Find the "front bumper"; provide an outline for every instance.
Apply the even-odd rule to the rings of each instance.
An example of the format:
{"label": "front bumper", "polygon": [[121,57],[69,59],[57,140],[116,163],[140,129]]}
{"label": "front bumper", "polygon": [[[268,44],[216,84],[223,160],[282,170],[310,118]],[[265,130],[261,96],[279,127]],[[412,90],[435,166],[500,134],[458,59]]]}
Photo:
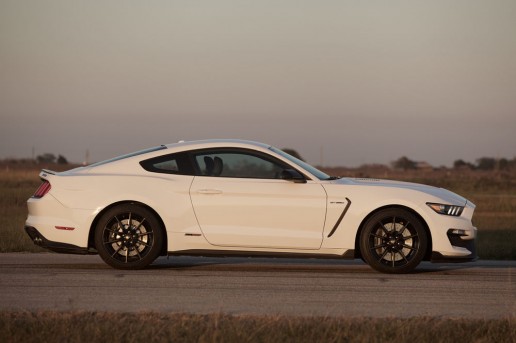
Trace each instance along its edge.
{"label": "front bumper", "polygon": [[25,226],[24,229],[35,245],[42,247],[57,253],[78,254],[86,255],[87,254],[97,254],[96,250],[90,248],[86,248],[80,247],[70,244],[51,241],[47,239],[35,228],[31,226]]}
{"label": "front bumper", "polygon": [[460,230],[464,232],[464,234],[460,235],[452,233],[456,230],[449,229],[447,235],[449,242],[454,250],[459,250],[463,252],[460,256],[454,255],[449,255],[445,254],[435,251],[432,252],[431,258],[431,262],[438,263],[449,263],[472,262],[478,260],[476,245],[476,228],[473,227],[469,230]]}
{"label": "front bumper", "polygon": [[478,260],[478,256],[474,253],[470,255],[463,257],[453,257],[445,256],[438,252],[432,252],[431,258],[431,262],[434,263],[456,263],[473,262],[477,260]]}

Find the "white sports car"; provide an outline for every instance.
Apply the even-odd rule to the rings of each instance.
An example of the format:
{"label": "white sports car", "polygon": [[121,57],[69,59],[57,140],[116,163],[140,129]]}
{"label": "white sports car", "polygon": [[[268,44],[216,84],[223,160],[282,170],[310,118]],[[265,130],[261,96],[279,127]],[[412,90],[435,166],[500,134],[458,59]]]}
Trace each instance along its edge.
{"label": "white sports car", "polygon": [[404,273],[412,271],[422,260],[457,262],[476,260],[475,242],[477,229],[470,222],[476,205],[447,190],[418,184],[372,179],[359,179],[331,177],[302,161],[266,144],[237,140],[206,140],[163,145],[61,173],[44,170],[39,174],[43,182],[28,202],[28,217],[24,228],[35,244],[56,252],[85,254],[96,253],[110,266],[122,269],[137,269],[146,267],[161,255],[214,255],[275,256],[327,258],[361,258],[376,270],[388,273]]}

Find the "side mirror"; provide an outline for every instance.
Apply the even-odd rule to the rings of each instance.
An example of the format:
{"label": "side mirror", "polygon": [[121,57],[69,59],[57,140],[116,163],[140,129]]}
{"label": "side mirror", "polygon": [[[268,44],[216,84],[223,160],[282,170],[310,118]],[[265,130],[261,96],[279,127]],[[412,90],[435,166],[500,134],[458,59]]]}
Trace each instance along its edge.
{"label": "side mirror", "polygon": [[302,174],[297,171],[293,169],[286,169],[281,172],[281,179],[292,181],[295,183],[305,183],[307,182],[305,178]]}

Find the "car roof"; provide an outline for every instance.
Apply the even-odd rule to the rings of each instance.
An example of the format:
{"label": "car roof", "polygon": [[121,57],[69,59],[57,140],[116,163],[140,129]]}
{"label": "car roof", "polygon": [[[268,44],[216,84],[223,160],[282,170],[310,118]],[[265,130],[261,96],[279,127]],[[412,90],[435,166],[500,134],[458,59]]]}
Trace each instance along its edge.
{"label": "car roof", "polygon": [[176,143],[165,144],[166,147],[173,150],[178,149],[185,150],[206,148],[215,147],[242,147],[257,148],[268,149],[270,145],[258,142],[245,140],[235,139],[205,139],[207,140],[184,141],[180,141]]}

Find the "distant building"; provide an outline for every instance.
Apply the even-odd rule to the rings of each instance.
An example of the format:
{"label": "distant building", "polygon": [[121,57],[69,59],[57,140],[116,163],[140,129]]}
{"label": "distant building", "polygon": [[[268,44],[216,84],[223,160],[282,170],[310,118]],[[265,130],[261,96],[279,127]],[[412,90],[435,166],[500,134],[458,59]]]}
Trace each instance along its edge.
{"label": "distant building", "polygon": [[420,162],[416,162],[416,164],[415,166],[417,170],[427,171],[431,171],[434,170],[433,166],[428,163],[429,162],[422,161]]}

